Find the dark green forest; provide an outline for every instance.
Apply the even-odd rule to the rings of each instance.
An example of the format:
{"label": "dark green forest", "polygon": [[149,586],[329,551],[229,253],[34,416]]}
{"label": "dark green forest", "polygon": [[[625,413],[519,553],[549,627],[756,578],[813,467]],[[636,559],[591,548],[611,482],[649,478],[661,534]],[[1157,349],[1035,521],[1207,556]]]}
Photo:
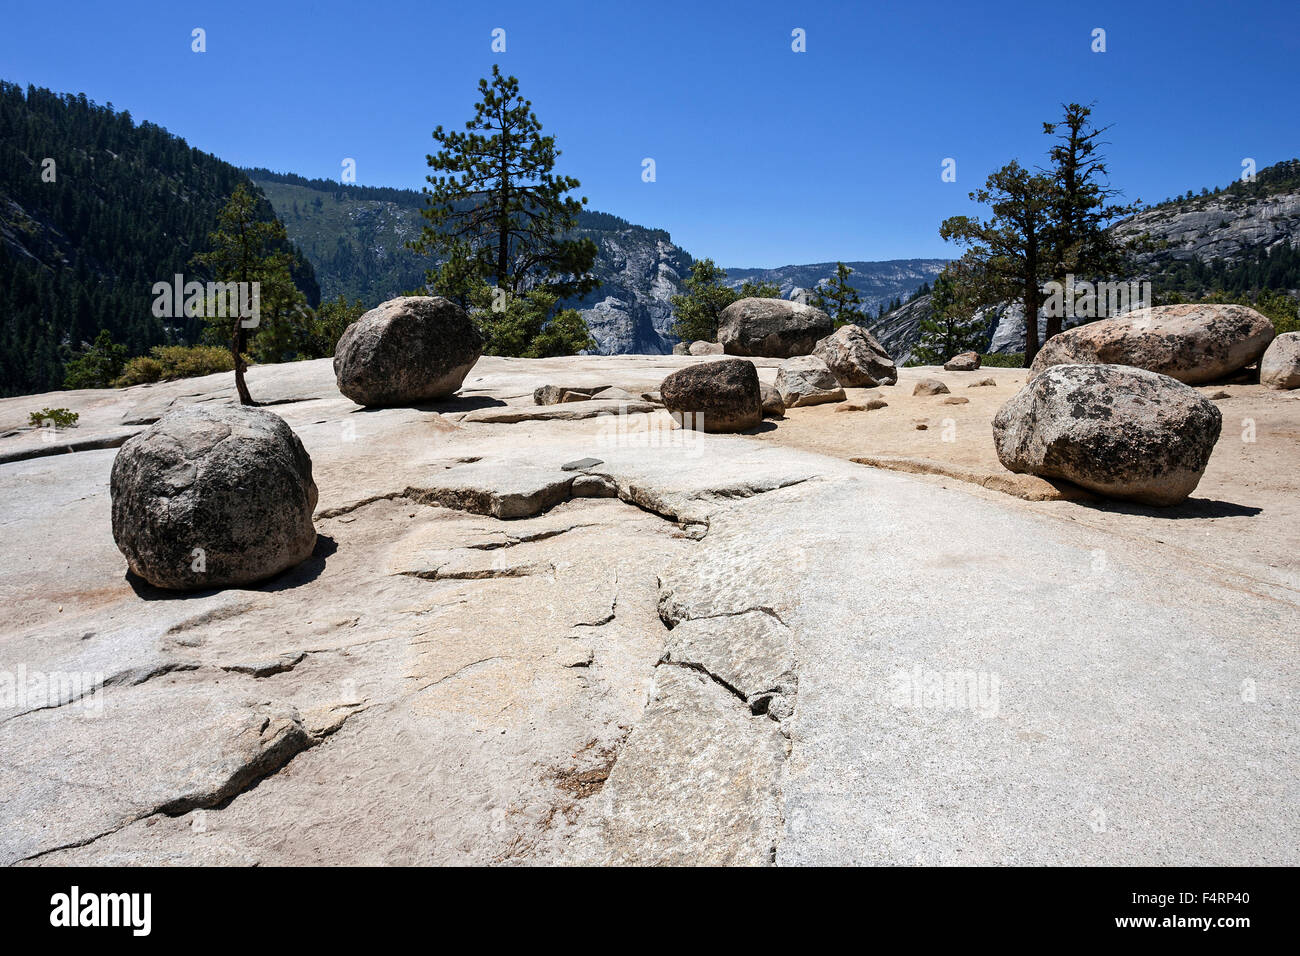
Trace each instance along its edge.
{"label": "dark green forest", "polygon": [[[207,278],[190,264],[194,254],[206,250],[218,213],[237,184],[248,181],[245,172],[197,149],[153,123],[135,123],[130,114],[75,96],[0,81],[0,396],[58,389],[66,360],[105,329],[134,356],[160,344],[191,344],[199,341],[203,318],[162,320],[152,316],[153,284],[180,273],[189,278]],[[294,280],[314,307],[319,301],[319,290],[310,264],[295,250]],[[260,212],[267,221],[275,217],[269,203],[261,196]]]}

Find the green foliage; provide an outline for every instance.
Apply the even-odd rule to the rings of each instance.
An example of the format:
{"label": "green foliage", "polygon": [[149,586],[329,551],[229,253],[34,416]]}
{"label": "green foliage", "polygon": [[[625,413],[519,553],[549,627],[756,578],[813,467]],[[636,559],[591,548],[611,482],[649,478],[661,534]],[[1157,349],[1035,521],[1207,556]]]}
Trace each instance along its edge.
{"label": "green foliage", "polygon": [[476,293],[479,282],[505,290],[515,297],[541,288],[558,299],[588,294],[598,284],[590,274],[598,249],[589,238],[569,236],[586,201],[566,195],[580,186],[579,180],[552,172],[559,154],[553,137],[541,135],[542,127],[528,100],[521,97],[517,78],[503,75],[494,64],[491,77],[479,81],[480,100],[463,132],[446,132],[441,125],[432,132],[440,151],[428,156],[425,216],[427,223],[410,249],[421,254],[440,254],[444,264],[427,276],[429,284],[442,294],[462,302]]}
{"label": "green foliage", "polygon": [[[1049,242],[1050,213],[1054,199],[1054,184],[1048,176],[1030,173],[1014,160],[989,176],[984,187],[971,193],[969,198],[992,208],[992,218],[982,221],[965,216],[950,217],[940,225],[941,238],[967,245],[968,251],[963,258],[969,275],[978,278],[978,284],[970,289],[970,297],[981,306],[1007,299],[1017,299],[1023,303],[1026,316],[1037,316],[1042,296],[1040,285],[1050,274],[1044,255]],[[1026,354],[1032,357],[1038,350],[1037,321],[1026,321]]]}
{"label": "green foliage", "polygon": [[761,281],[757,282],[747,279],[735,293],[735,300],[752,297],[757,298],[781,298],[780,286],[775,283]]}
{"label": "green foliage", "polygon": [[572,309],[555,310],[560,297],[546,289],[534,289],[522,294],[512,294],[483,283],[468,293],[470,314],[484,337],[484,353],[490,355],[541,358],[576,354],[596,346],[580,313]]}
{"label": "green foliage", "polygon": [[[1052,278],[1063,283],[1068,274],[1083,276],[1107,276],[1122,273],[1130,264],[1130,253],[1138,242],[1120,243],[1107,228],[1108,224],[1137,212],[1141,203],[1115,204],[1110,201],[1119,194],[1104,184],[1109,169],[1101,151],[1102,137],[1110,127],[1098,129],[1090,125],[1091,108],[1075,103],[1064,106],[1064,118],[1058,123],[1043,123],[1044,134],[1056,136],[1058,141],[1049,151],[1053,192],[1045,253]],[[1061,330],[1063,316],[1048,316],[1046,336],[1050,337]],[[1073,303],[1066,303],[1067,308],[1073,312]]]}
{"label": "green foliage", "polygon": [[1025,357],[1024,353],[981,353],[981,367],[991,367],[1022,368],[1026,367]]}
{"label": "green foliage", "polygon": [[987,346],[988,338],[987,321],[976,317],[978,280],[968,262],[960,261],[949,264],[936,279],[932,294],[930,316],[919,321],[920,339],[911,354],[917,363],[929,365],[942,364],[957,354],[968,351],[978,351]]}
{"label": "green foliage", "polygon": [[[192,253],[204,247],[206,234],[226,197],[245,177],[242,172],[148,122],[136,125],[129,113],[98,105],[86,98],[0,81],[0,229],[5,235],[0,251],[0,396],[56,389],[64,380],[64,360],[73,352],[89,347],[103,329],[132,356],[167,341],[196,342],[202,330],[201,318],[161,320],[151,313],[152,284],[186,272]],[[316,284],[309,265],[298,256],[293,273],[310,297]],[[43,175],[45,157],[56,159],[52,181]],[[270,205],[262,204],[261,215],[270,217]]]}
{"label": "green foliage", "polygon": [[367,309],[359,299],[349,303],[341,293],[334,301],[324,302],[315,311],[302,342],[299,356],[303,358],[321,358],[333,356],[339,339],[348,326],[361,317]]}
{"label": "green foliage", "polygon": [[112,384],[116,387],[123,387],[154,382],[196,377],[232,371],[234,367],[234,360],[228,349],[216,346],[201,345],[197,346],[155,346],[148,356],[137,356],[127,362],[122,373]]}
{"label": "green foliage", "polygon": [[837,262],[835,275],[828,283],[818,286],[811,303],[826,312],[832,318],[835,329],[847,324],[860,322],[866,317],[860,307],[861,303],[858,291],[847,281],[853,270],[842,262]]}
{"label": "green foliage", "polygon": [[94,344],[76,354],[66,363],[63,387],[67,389],[98,388],[109,388],[115,379],[121,375],[126,359],[127,351],[125,346],[113,344],[110,330],[102,329],[96,337]]}
{"label": "green foliage", "polygon": [[702,258],[693,263],[690,275],[682,281],[683,292],[672,296],[670,300],[675,316],[672,332],[684,342],[702,340],[711,342],[716,340],[718,329],[718,318],[722,310],[740,297],[737,292],[723,285],[727,272],[715,265],[712,259]]}
{"label": "green foliage", "polygon": [[29,424],[34,427],[43,427],[66,428],[75,426],[79,418],[79,414],[63,407],[53,408],[46,408],[29,414]]}
{"label": "green foliage", "polygon": [[[1105,130],[1091,127],[1091,108],[1069,103],[1061,123],[1043,123],[1044,132],[1059,139],[1049,151],[1052,168],[1032,175],[1014,160],[989,176],[984,188],[971,192],[970,199],[992,207],[993,217],[983,222],[963,215],[946,219],[939,230],[942,237],[966,245],[965,265],[976,286],[970,293],[977,306],[1014,298],[1023,305],[1025,317],[1025,353],[1030,362],[1039,349],[1037,316],[1043,299],[1042,282],[1069,274],[1108,275],[1122,269],[1132,249],[1119,244],[1105,231],[1107,223],[1132,213],[1137,206],[1111,204],[1116,192],[1103,184],[1109,170],[1099,150]],[[1063,315],[1048,316],[1046,333],[1049,338],[1062,329]]]}

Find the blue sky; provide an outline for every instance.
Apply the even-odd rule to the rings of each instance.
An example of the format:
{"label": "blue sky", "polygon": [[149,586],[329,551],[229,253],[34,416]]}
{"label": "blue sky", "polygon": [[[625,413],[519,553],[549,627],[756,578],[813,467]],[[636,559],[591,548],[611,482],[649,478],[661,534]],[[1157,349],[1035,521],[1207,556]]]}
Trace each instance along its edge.
{"label": "blue sky", "polygon": [[[580,179],[591,207],[670,231],[679,246],[729,267],[957,255],[936,233],[944,216],[977,211],[965,197],[993,169],[1015,157],[1027,165],[1046,161],[1041,122],[1057,118],[1063,101],[1096,102],[1096,118],[1115,127],[1108,136],[1113,182],[1129,197],[1150,201],[1236,178],[1245,156],[1263,166],[1300,155],[1296,68],[1300,60],[1300,2],[1239,3],[870,3],[482,2],[116,3],[6,3],[0,40],[0,78],[86,95],[152,121],[231,162],[337,179],[344,157],[355,158],[360,184],[420,187],[435,124],[459,127],[472,113],[477,81],[496,63],[514,76],[562,151],[561,170]],[[207,52],[191,52],[191,29],[206,30]],[[957,182],[941,182],[943,159],[956,159]],[[1106,53],[1091,52],[1093,29],[1106,30]],[[491,52],[491,32],[506,30],[506,53]],[[655,159],[657,181],[642,182],[642,159]],[[805,30],[807,52],[792,52],[792,29]]]}

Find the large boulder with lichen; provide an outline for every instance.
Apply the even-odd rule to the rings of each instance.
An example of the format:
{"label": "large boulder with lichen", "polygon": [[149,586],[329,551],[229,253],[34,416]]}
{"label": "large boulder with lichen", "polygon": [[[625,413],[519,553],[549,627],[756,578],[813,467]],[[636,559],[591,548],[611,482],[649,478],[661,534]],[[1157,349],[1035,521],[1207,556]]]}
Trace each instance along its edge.
{"label": "large boulder with lichen", "polygon": [[414,296],[394,298],[365,313],[345,330],[337,345],[333,364],[339,391],[362,406],[400,406],[440,400],[454,394],[482,353],[482,338],[464,309],[443,297]]}
{"label": "large boulder with lichen", "polygon": [[1276,334],[1271,320],[1250,307],[1228,304],[1182,304],[1139,309],[1119,316],[1087,323],[1060,333],[1047,340],[1034,359],[1029,373],[1032,378],[1051,366],[1073,364],[1110,364],[1130,366],[1165,375],[1187,384],[1200,384],[1221,379],[1259,361]]}
{"label": "large boulder with lichen", "polygon": [[1166,376],[1122,365],[1061,365],[1045,369],[1000,409],[992,422],[997,457],[1010,471],[1066,480],[1105,496],[1161,506],[1175,505],[1189,496],[1201,479],[1222,427],[1221,411],[1195,389]]}
{"label": "large boulder with lichen", "polygon": [[739,432],[756,426],[762,422],[764,404],[756,367],[752,362],[741,359],[722,359],[692,365],[672,373],[663,380],[660,389],[661,397],[668,411],[685,427],[708,432]]}
{"label": "large boulder with lichen", "polygon": [[720,313],[717,340],[727,355],[784,358],[811,354],[818,342],[833,332],[833,322],[825,312],[814,307],[784,299],[750,297],[741,299],[729,305]]}
{"label": "large boulder with lichen", "polygon": [[312,554],[317,539],[312,518],[318,497],[310,459],[300,440],[281,417],[260,408],[204,404],[181,407],[122,444],[111,471],[112,533],[133,574],[161,588],[185,590],[251,585],[294,567]]}

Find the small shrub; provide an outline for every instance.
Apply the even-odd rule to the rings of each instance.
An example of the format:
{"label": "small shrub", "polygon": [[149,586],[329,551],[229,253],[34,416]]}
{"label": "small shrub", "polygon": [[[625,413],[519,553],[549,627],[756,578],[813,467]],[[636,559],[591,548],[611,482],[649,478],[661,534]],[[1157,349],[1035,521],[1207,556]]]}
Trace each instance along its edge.
{"label": "small shrub", "polygon": [[989,354],[981,354],[981,367],[1020,368],[1025,368],[1025,353],[991,353]]}
{"label": "small shrub", "polygon": [[160,381],[162,374],[162,366],[157,360],[149,356],[138,356],[128,360],[121,375],[112,383],[117,387],[123,387]]}
{"label": "small shrub", "polygon": [[200,345],[196,346],[155,346],[148,356],[138,356],[127,361],[122,375],[113,383],[118,387],[201,376],[232,371],[234,367],[233,358],[228,350],[217,346]]}
{"label": "small shrub", "polygon": [[45,408],[39,411],[31,412],[29,416],[29,424],[34,427],[47,427],[51,425],[56,428],[66,428],[75,426],[79,418],[79,414],[63,407],[57,408]]}

